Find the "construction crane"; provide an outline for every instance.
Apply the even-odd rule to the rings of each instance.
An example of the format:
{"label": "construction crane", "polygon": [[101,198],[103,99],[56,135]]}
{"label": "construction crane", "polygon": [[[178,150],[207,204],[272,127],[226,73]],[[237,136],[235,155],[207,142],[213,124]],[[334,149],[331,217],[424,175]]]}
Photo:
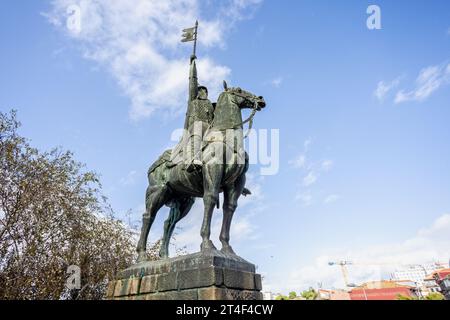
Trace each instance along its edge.
{"label": "construction crane", "polygon": [[334,261],[327,263],[331,266],[337,265],[341,267],[341,269],[345,284],[348,287],[353,287],[357,286],[353,283],[349,283],[349,274],[346,266],[349,265],[376,265],[383,266],[392,265],[396,265],[396,263],[389,263],[369,262],[355,262],[346,260],[343,260],[339,261]]}
{"label": "construction crane", "polygon": [[355,285],[350,283],[349,284],[349,280],[348,271],[346,267],[348,265],[352,265],[353,263],[354,262],[343,260],[341,261],[335,262],[331,262],[327,263],[331,266],[338,265],[342,268],[341,269],[346,287],[350,287]]}
{"label": "construction crane", "polygon": [[[343,260],[339,261],[332,261],[328,263],[331,267],[337,265],[341,267],[341,269],[343,277],[346,287],[355,287],[355,284],[349,282],[349,274],[346,266],[349,265],[371,265],[386,266],[399,265],[412,267],[410,266],[416,266],[413,264],[391,263],[387,262],[383,263],[377,262],[355,262],[346,260]],[[435,265],[438,266],[440,265],[443,266],[446,264],[442,262],[434,262]],[[450,260],[449,263],[450,265]]]}

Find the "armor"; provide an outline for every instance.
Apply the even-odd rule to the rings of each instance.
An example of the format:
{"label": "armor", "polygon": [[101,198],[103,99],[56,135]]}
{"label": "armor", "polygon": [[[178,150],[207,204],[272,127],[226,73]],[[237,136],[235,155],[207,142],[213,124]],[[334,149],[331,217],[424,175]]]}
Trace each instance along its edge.
{"label": "armor", "polygon": [[192,55],[191,59],[189,81],[189,98],[184,127],[185,131],[182,142],[176,147],[172,155],[171,161],[176,162],[180,161],[179,155],[183,148],[183,158],[187,168],[189,172],[202,166],[201,151],[204,134],[211,124],[214,116],[214,109],[213,105],[207,97],[208,92],[207,88],[198,84],[197,70],[195,61],[196,57]]}
{"label": "armor", "polygon": [[190,71],[189,80],[189,96],[188,107],[186,115],[185,124],[184,129],[189,131],[192,126],[194,122],[198,121],[205,122],[209,125],[212,121],[213,117],[214,109],[212,104],[208,98],[203,98],[199,96],[199,92],[203,89],[207,95],[208,91],[207,88],[198,84],[197,71],[194,55],[191,59]]}

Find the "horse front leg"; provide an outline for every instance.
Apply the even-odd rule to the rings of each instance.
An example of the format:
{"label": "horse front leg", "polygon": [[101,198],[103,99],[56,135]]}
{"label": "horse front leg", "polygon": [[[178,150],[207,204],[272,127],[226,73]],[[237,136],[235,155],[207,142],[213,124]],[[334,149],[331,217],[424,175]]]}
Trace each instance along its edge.
{"label": "horse front leg", "polygon": [[222,244],[222,248],[221,251],[227,254],[236,255],[230,244],[230,231],[232,219],[235,211],[238,205],[238,200],[245,186],[246,179],[244,173],[234,184],[232,187],[225,188],[224,193],[223,214],[223,218],[222,227],[220,235],[220,240]]}
{"label": "horse front leg", "polygon": [[217,164],[208,164],[203,167],[203,173],[204,193],[203,197],[204,207],[204,217],[202,226],[201,231],[202,242],[201,247],[202,252],[210,250],[216,250],[216,249],[213,243],[210,239],[211,229],[211,221],[213,212],[216,205],[219,199],[219,194],[221,181],[223,173],[223,165]]}

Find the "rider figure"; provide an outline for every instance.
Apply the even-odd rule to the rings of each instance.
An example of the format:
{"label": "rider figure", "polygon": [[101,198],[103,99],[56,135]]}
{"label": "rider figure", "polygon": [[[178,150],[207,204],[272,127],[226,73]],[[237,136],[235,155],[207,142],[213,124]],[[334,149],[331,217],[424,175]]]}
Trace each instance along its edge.
{"label": "rider figure", "polygon": [[201,156],[202,150],[202,143],[205,132],[212,122],[214,114],[214,108],[208,97],[208,89],[204,86],[199,86],[197,77],[196,56],[192,55],[190,59],[189,93],[189,99],[184,128],[187,132],[188,138],[185,150],[186,169],[190,172],[201,168],[203,164]]}

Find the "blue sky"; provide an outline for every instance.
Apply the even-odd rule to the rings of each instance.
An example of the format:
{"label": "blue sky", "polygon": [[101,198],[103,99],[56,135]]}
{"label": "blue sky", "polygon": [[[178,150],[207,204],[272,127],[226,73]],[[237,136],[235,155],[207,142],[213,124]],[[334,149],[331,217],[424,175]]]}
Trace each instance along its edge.
{"label": "blue sky", "polygon": [[[239,254],[256,264],[265,277],[266,289],[275,291],[300,290],[323,281],[325,287],[343,286],[339,269],[327,266],[327,260],[345,259],[368,263],[363,267],[351,267],[350,276],[355,283],[386,275],[390,270],[372,266],[368,262],[419,263],[450,259],[450,169],[450,131],[448,123],[450,116],[450,4],[446,1],[262,1],[253,0],[221,2],[189,0],[164,2],[137,0],[132,8],[123,1],[110,2],[77,0],[21,1],[3,0],[0,4],[0,109],[4,111],[15,108],[23,125],[22,134],[30,138],[35,146],[44,149],[58,146],[75,151],[76,158],[101,175],[105,192],[119,217],[124,218],[127,210],[133,209],[132,223],[139,225],[143,208],[147,168],[163,150],[174,143],[170,141],[173,130],[182,126],[184,120],[188,59],[192,45],[179,43],[180,31],[200,18],[199,68],[200,78],[216,98],[222,80],[264,96],[269,106],[255,118],[255,129],[280,129],[280,167],[277,175],[261,176],[259,164],[251,166],[249,184],[256,195],[244,200],[237,212],[233,244]],[[198,250],[201,208],[198,202],[190,216],[180,223],[176,243],[193,251]],[[66,8],[72,4],[80,5],[83,19],[80,33],[75,34],[66,27]],[[376,3],[381,9],[382,30],[369,30],[366,26],[367,6]],[[167,211],[162,209],[152,233],[152,240],[159,236]],[[215,225],[217,229],[221,213],[217,211]]]}

